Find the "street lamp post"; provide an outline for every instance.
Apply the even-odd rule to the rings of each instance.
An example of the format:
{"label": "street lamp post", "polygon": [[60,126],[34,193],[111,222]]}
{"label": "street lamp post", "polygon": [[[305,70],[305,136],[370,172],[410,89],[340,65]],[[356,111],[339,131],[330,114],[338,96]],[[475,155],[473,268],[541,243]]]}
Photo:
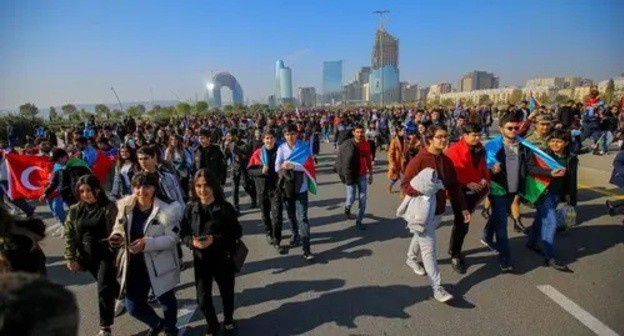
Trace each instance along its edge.
{"label": "street lamp post", "polygon": [[114,94],[118,102],[122,113],[125,118],[125,112],[120,99],[114,88],[115,87],[111,87],[110,89]]}

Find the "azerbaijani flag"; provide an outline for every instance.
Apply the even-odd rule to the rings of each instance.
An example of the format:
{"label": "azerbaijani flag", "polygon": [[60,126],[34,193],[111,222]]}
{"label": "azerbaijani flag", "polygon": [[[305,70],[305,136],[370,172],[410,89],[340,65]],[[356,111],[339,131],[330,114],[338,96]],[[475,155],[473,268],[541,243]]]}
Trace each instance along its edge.
{"label": "azerbaijani flag", "polygon": [[[535,203],[546,189],[553,178],[528,174],[525,179],[522,195],[528,202]],[[531,150],[531,159],[542,168],[553,170],[565,168],[550,156],[533,144],[521,137],[517,137],[517,142],[521,145]],[[496,158],[496,153],[503,149],[503,144],[502,135],[488,142],[485,146],[486,150],[486,161],[488,168],[492,168],[498,161]],[[492,181],[490,188],[491,195],[500,196],[506,194],[506,190],[496,182]]]}
{"label": "azerbaijani flag", "polygon": [[313,194],[317,195],[317,183],[316,178],[315,163],[312,154],[310,150],[310,146],[303,141],[302,140],[298,140],[295,145],[290,154],[288,158],[285,162],[291,163],[293,165],[302,167],[305,173],[308,178],[308,190]]}
{"label": "azerbaijani flag", "polygon": [[532,91],[530,91],[529,107],[528,105],[528,107],[530,112],[532,112],[536,109],[535,108],[540,106],[541,105],[539,101],[535,98]]}
{"label": "azerbaijani flag", "polygon": [[268,151],[265,146],[262,146],[255,151],[254,152],[250,158],[248,163],[248,167],[256,166],[260,166],[267,165],[269,161],[269,158]]}

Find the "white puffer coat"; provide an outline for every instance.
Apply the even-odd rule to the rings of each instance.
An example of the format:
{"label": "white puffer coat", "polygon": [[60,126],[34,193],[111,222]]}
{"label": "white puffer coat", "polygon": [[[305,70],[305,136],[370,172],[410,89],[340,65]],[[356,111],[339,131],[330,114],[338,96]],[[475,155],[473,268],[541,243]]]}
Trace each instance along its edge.
{"label": "white puffer coat", "polygon": [[[146,241],[143,253],[152,288],[156,296],[162,295],[175,287],[180,281],[180,266],[176,246],[179,241],[178,233],[179,229],[178,225],[182,215],[182,206],[176,202],[169,204],[155,198],[153,209],[147,220],[144,232]],[[125,288],[128,263],[128,247],[130,243],[128,238],[132,223],[133,211],[136,204],[136,198],[133,194],[117,201],[118,213],[113,232],[122,235],[126,241],[120,253],[119,260],[119,266],[121,273],[121,289]]]}

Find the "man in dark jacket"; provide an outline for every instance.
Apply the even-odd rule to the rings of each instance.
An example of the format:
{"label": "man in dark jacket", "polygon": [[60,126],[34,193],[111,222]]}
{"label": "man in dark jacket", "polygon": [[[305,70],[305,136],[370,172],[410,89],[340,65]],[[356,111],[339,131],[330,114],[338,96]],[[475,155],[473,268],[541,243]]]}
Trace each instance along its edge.
{"label": "man in dark jacket", "polygon": [[263,137],[263,146],[257,149],[252,156],[249,162],[248,170],[250,175],[254,178],[257,193],[257,197],[260,207],[262,220],[265,225],[265,230],[267,241],[277,250],[279,254],[286,254],[286,248],[280,245],[282,234],[283,212],[283,201],[280,193],[278,189],[278,175],[275,169],[275,163],[277,150],[275,134],[272,130],[267,130]]}
{"label": "man in dark jacket", "polygon": [[[207,129],[202,129],[199,133],[199,142],[200,144],[194,154],[194,158],[196,171],[205,168],[211,171],[218,179],[223,186],[225,183],[227,172],[226,160],[222,150],[216,144],[212,143],[212,139],[210,131]],[[190,182],[192,183],[192,178]]]}
{"label": "man in dark jacket", "polygon": [[574,101],[572,100],[568,100],[565,105],[560,108],[558,116],[558,121],[561,122],[563,129],[568,130],[569,130],[571,126],[572,126],[576,116],[576,111],[573,107]]}
{"label": "man in dark jacket", "polygon": [[233,204],[236,211],[240,214],[239,197],[239,193],[241,178],[243,181],[243,187],[252,199],[251,207],[254,208],[257,206],[256,199],[256,194],[255,187],[249,176],[247,169],[247,164],[251,154],[251,150],[250,146],[238,137],[239,133],[237,129],[234,128],[229,130],[227,137],[225,148],[225,157],[230,160],[233,186]]}
{"label": "man in dark jacket", "polygon": [[339,148],[338,159],[336,163],[336,169],[342,182],[346,185],[345,215],[349,220],[351,216],[351,207],[355,201],[356,187],[358,195],[358,212],[355,224],[358,229],[366,230],[362,223],[366,208],[367,196],[367,183],[372,185],[373,179],[373,175],[371,151],[369,144],[365,139],[365,130],[362,125],[358,124],[353,127],[353,138],[342,143]]}

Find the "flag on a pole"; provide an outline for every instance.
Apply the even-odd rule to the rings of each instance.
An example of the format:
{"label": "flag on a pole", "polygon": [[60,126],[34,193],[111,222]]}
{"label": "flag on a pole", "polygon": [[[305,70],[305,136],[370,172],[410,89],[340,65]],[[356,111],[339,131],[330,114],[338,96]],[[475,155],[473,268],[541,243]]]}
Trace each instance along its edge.
{"label": "flag on a pole", "polygon": [[15,153],[11,153],[5,155],[8,175],[8,194],[9,198],[14,199],[26,198],[27,199],[39,199],[43,194],[47,186],[50,182],[54,164],[49,157],[33,155],[23,155]]}
{"label": "flag on a pole", "polygon": [[298,140],[295,145],[290,154],[286,162],[293,164],[293,165],[302,167],[308,179],[308,190],[313,194],[317,195],[317,183],[316,178],[315,163],[309,146],[302,140]]}
{"label": "flag on a pole", "polygon": [[533,112],[536,108],[540,106],[540,102],[535,98],[532,91],[530,91],[530,96],[529,105],[528,107],[530,112]]}

